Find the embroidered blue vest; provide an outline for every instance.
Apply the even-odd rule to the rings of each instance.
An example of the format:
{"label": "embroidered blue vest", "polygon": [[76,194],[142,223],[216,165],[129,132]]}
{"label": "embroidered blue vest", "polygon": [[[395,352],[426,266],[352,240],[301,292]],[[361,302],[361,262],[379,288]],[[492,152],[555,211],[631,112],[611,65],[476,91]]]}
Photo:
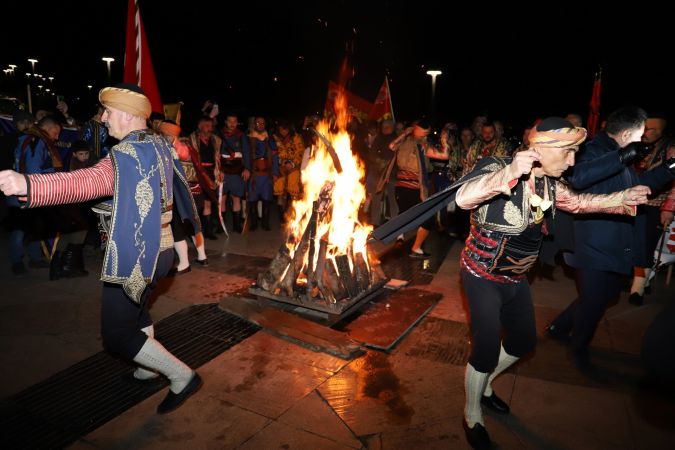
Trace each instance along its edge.
{"label": "embroidered blue vest", "polygon": [[149,134],[144,130],[132,132],[110,150],[114,174],[114,195],[109,206],[111,211],[109,234],[101,277],[102,281],[121,284],[129,297],[138,303],[146,286],[153,279],[160,248],[161,214],[172,210],[172,202],[176,200],[176,209],[181,218],[191,220],[196,231],[200,230],[196,209],[185,177],[175,151],[163,137]]}

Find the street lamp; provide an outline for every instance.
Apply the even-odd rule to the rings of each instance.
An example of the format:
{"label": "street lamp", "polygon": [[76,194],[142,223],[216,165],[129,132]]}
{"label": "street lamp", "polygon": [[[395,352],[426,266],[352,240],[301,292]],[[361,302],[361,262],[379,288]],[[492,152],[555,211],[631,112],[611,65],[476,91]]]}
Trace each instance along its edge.
{"label": "street lamp", "polygon": [[29,58],[27,61],[31,63],[32,67],[32,72],[35,73],[35,65],[38,61],[39,60]]}
{"label": "street lamp", "polygon": [[111,84],[111,63],[114,62],[114,58],[110,57],[102,57],[102,60],[106,62],[107,66],[107,72],[108,80],[108,84]]}
{"label": "street lamp", "polygon": [[432,80],[431,97],[431,114],[432,120],[435,116],[435,93],[436,81],[436,77],[442,74],[443,73],[439,70],[427,70],[426,74],[431,76]]}

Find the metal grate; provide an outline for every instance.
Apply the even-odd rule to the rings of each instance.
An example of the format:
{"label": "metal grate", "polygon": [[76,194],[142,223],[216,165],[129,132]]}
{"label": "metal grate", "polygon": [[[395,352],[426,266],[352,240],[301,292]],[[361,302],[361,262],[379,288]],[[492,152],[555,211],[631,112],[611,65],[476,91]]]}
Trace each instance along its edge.
{"label": "metal grate", "polygon": [[[164,378],[148,385],[126,381],[121,375],[132,370],[130,365],[104,352],[100,352],[1,402],[0,407],[0,426],[3,432],[3,447],[15,449],[63,448],[169,385]],[[178,357],[192,367],[199,367],[258,331],[259,327],[219,309],[217,304],[191,306],[173,315],[156,324],[156,336],[163,345]]]}

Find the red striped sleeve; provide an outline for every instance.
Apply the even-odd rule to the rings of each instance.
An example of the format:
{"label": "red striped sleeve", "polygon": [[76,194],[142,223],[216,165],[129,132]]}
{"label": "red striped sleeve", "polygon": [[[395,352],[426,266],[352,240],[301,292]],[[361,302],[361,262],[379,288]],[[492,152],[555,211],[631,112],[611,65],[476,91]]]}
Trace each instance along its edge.
{"label": "red striped sleeve", "polygon": [[35,207],[75,203],[79,203],[98,198],[112,196],[114,189],[114,172],[110,158],[106,157],[90,168],[82,169],[71,172],[62,172],[46,174],[34,174],[27,176],[28,182],[28,200],[27,207]]}

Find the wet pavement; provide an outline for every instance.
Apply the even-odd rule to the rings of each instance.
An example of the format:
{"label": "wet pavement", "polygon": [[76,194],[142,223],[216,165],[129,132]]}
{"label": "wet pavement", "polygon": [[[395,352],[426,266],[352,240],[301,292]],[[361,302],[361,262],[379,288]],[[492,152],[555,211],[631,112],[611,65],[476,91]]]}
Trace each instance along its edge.
{"label": "wet pavement", "polygon": [[[261,330],[199,367],[205,386],[180,409],[161,417],[154,412],[166,391],[157,392],[76,441],[70,448],[354,449],[429,449],[468,448],[461,426],[463,403],[463,375],[469,340],[465,306],[459,282],[457,261],[461,243],[444,239],[430,242],[426,249],[436,256],[428,267],[407,257],[409,243],[382,256],[383,265],[395,263],[388,276],[412,277],[414,285],[399,292],[417,290],[434,301],[406,316],[421,319],[406,331],[382,331],[355,318],[343,327],[353,339],[359,333],[400,337],[389,353],[367,348],[362,355],[350,361],[307,349]],[[539,338],[538,350],[495,381],[495,391],[510,404],[512,413],[504,418],[486,413],[487,430],[500,449],[670,449],[675,439],[675,402],[660,391],[654,392],[644,387],[639,355],[642,334],[662,307],[675,298],[675,283],[665,287],[663,273],[658,276],[644,306],[636,307],[627,303],[627,293],[607,311],[593,342],[591,355],[605,376],[601,381],[586,378],[574,369],[563,346],[542,337],[545,325],[575,297],[574,283],[561,268],[554,269],[552,279],[534,278],[532,286]],[[99,333],[100,284],[98,277],[101,256],[90,251],[86,261],[91,274],[84,278],[49,282],[46,269],[37,269],[18,277],[11,275],[6,259],[0,262],[0,365],[0,395],[5,406],[7,399],[102,351]],[[197,304],[215,304],[226,295],[244,295],[259,271],[265,268],[284,237],[281,232],[257,232],[206,243],[211,265],[205,268],[193,265],[191,272],[162,282],[150,312],[157,321]],[[0,231],[2,255],[6,255],[7,234]]]}

